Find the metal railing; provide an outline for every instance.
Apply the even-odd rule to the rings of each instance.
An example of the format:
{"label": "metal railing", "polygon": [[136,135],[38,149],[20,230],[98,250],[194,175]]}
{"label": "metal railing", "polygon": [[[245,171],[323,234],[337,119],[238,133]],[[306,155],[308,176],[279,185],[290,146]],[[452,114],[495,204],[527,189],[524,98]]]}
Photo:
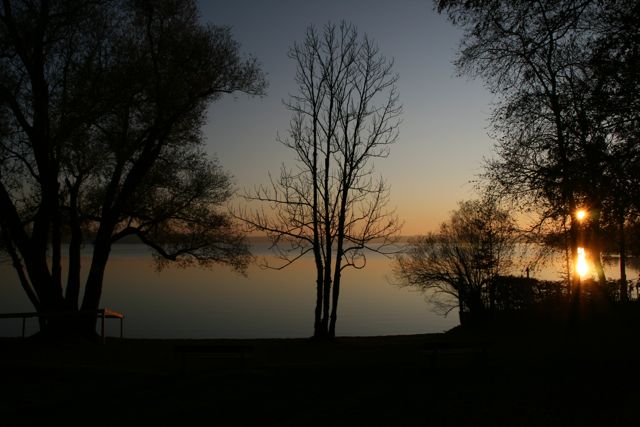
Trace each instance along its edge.
{"label": "metal railing", "polygon": [[26,319],[35,317],[39,318],[66,317],[76,317],[81,316],[94,315],[100,319],[100,334],[103,344],[105,341],[105,319],[115,318],[120,320],[120,338],[123,338],[123,330],[124,314],[105,308],[94,311],[79,311],[57,312],[41,312],[5,313],[0,313],[0,319],[15,318],[22,318],[22,337],[25,338],[26,326]]}

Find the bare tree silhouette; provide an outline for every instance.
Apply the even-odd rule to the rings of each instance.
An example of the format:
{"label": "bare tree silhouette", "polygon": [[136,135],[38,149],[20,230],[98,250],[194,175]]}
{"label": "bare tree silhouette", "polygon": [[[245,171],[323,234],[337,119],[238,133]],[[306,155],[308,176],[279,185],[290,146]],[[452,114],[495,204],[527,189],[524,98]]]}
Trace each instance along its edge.
{"label": "bare tree silhouette", "polygon": [[492,287],[496,278],[507,273],[512,264],[517,233],[514,221],[506,210],[502,209],[492,199],[488,199],[460,202],[457,210],[452,213],[449,220],[441,224],[439,232],[429,234],[410,240],[407,251],[395,259],[394,272],[399,281],[399,286],[409,286],[433,293],[432,300],[445,314],[455,308],[459,308],[461,324],[470,316],[482,316],[484,311],[489,309],[493,302]]}
{"label": "bare tree silhouette", "polygon": [[335,336],[342,270],[349,267],[365,268],[367,250],[384,253],[388,249],[400,227],[394,214],[386,210],[388,202],[388,189],[383,180],[374,176],[372,160],[388,157],[390,145],[397,141],[400,110],[395,84],[398,77],[391,72],[393,63],[382,56],[377,46],[367,37],[359,38],[355,27],[344,22],[339,25],[327,24],[320,35],[313,26],[308,28],[304,42],[294,44],[288,56],[296,62],[298,91],[285,106],[292,112],[289,134],[278,140],[295,153],[297,164],[292,169],[283,165],[279,176],[271,179],[269,185],[260,187],[245,195],[248,200],[262,202],[263,207],[240,215],[254,229],[266,232],[283,263],[275,267],[283,268],[309,253],[313,254],[316,270],[316,299],[314,337]]}

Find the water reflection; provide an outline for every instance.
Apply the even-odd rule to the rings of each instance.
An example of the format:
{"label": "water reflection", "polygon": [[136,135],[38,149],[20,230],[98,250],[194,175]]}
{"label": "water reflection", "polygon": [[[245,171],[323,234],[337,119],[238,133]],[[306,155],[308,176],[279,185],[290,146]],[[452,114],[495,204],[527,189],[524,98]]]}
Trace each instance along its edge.
{"label": "water reflection", "polygon": [[[249,268],[248,277],[242,277],[223,267],[206,270],[195,268],[184,269],[170,268],[157,273],[145,246],[140,245],[117,245],[113,250],[106,273],[102,304],[125,314],[125,336],[152,338],[226,338],[307,337],[312,335],[315,288],[313,259],[304,259],[282,271],[266,270],[254,265]],[[345,270],[339,310],[338,335],[347,336],[441,332],[458,324],[457,314],[444,318],[432,311],[421,293],[408,289],[400,289],[389,284],[387,278],[391,273],[389,259],[379,255],[371,255],[366,270]],[[0,291],[0,312],[34,311],[22,292],[11,266],[2,264],[0,270],[3,285]],[[0,324],[0,335],[17,335],[22,330],[19,321],[3,320]],[[258,255],[267,255],[266,245],[259,242],[254,249]],[[117,335],[117,324],[107,324],[107,332]],[[34,320],[28,327],[33,331],[37,326]]]}
{"label": "water reflection", "polygon": [[[183,269],[170,268],[160,273],[156,271],[147,249],[141,245],[118,245],[114,248],[106,273],[102,305],[125,313],[125,336],[143,338],[226,338],[307,337],[312,335],[315,289],[313,264],[311,259],[303,259],[283,271],[265,270],[255,265],[251,266],[246,278],[222,267],[206,270],[195,268]],[[368,255],[368,264],[366,270],[345,270],[339,310],[338,335],[344,336],[427,333],[444,331],[458,324],[457,312],[452,312],[447,318],[435,313],[423,294],[415,290],[390,286],[388,278],[391,274],[390,260],[380,255]],[[34,311],[20,288],[15,274],[8,263],[0,266],[0,312]],[[562,257],[535,272],[535,277],[557,280],[562,272]],[[0,324],[0,336],[20,335],[21,320],[1,319]],[[605,270],[608,277],[617,278],[618,258],[605,258]],[[257,241],[253,252],[263,256],[268,255],[266,243]],[[635,280],[638,276],[637,261],[628,268],[628,277]],[[107,333],[118,335],[118,322],[107,322]],[[37,325],[33,319],[28,325],[28,332],[34,332]]]}

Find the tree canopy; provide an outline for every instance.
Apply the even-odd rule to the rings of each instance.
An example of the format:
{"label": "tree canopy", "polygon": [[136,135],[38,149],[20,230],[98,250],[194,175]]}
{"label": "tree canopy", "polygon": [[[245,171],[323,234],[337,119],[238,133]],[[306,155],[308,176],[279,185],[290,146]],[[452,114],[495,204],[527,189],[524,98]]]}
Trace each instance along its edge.
{"label": "tree canopy", "polygon": [[[487,161],[484,177],[494,194],[507,197],[522,209],[539,214],[535,230],[567,231],[566,243],[575,259],[581,229],[587,228],[589,248],[601,283],[605,280],[600,258],[603,236],[602,229],[608,227],[620,230],[619,234],[624,240],[624,229],[637,213],[638,169],[638,117],[637,90],[640,77],[638,70],[638,42],[636,21],[639,9],[637,2],[561,1],[479,1],[475,2],[443,0],[436,2],[440,11],[465,30],[456,64],[460,72],[482,79],[496,96],[496,106],[491,120],[496,142],[496,156]],[[585,225],[574,217],[578,208],[587,208],[591,215]]]}
{"label": "tree canopy", "polygon": [[[230,196],[232,189],[228,173],[204,154],[201,130],[208,105],[228,93],[243,92],[254,96],[264,93],[265,81],[255,59],[243,59],[228,28],[201,24],[195,1],[132,1],[128,0],[28,2],[4,0],[0,15],[0,221],[5,247],[32,302],[40,312],[98,308],[104,272],[112,244],[132,234],[153,249],[158,261],[172,260],[184,265],[195,262],[205,265],[216,262],[228,264],[242,272],[250,257],[243,235],[220,207]],[[80,306],[80,249],[84,243],[92,243],[93,248],[83,299]],[[68,248],[67,286],[62,283],[62,251]]]}

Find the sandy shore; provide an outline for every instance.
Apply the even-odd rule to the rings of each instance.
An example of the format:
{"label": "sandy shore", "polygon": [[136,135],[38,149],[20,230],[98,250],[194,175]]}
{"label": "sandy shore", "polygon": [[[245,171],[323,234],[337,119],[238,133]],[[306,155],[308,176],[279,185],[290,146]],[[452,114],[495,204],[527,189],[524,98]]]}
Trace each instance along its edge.
{"label": "sandy shore", "polygon": [[637,425],[638,380],[637,363],[640,352],[634,338],[620,333],[589,333],[568,335],[561,331],[539,333],[525,330],[522,334],[482,333],[459,333],[355,338],[339,338],[334,342],[316,342],[304,339],[252,340],[159,340],[109,339],[106,345],[79,343],[47,344],[15,339],[0,339],[0,372],[2,379],[0,410],[2,425],[73,425],[84,422],[88,425],[301,425],[523,425]]}

